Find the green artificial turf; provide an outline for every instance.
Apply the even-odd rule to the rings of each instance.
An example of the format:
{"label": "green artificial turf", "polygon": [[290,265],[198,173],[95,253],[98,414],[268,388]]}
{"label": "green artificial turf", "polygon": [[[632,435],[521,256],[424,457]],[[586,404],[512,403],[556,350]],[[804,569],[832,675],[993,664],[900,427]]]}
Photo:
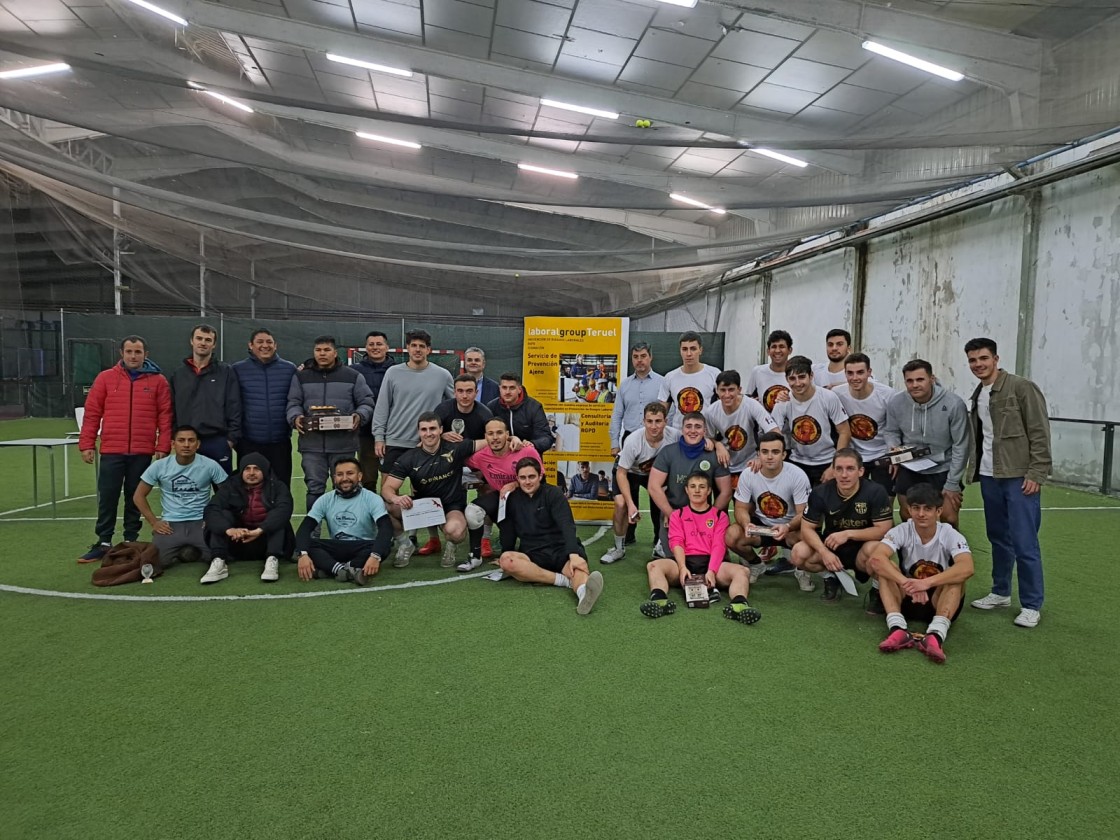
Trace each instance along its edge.
{"label": "green artificial turf", "polygon": [[[89,601],[0,592],[0,669],[4,712],[0,724],[0,838],[594,838],[753,836],[769,838],[1113,837],[1120,818],[1113,787],[1119,745],[1114,722],[1119,679],[1112,647],[1113,594],[1105,571],[1120,536],[1120,505],[1097,496],[1047,487],[1043,531],[1048,601],[1037,630],[1013,628],[1014,611],[964,611],[945,644],[949,663],[938,668],[913,650],[885,657],[875,649],[886,628],[853,598],[825,608],[788,578],[762,579],[750,597],[764,619],[751,627],[723,620],[719,610],[685,611],[655,622],[640,616],[649,525],[624,561],[603,569],[607,588],[591,616],[578,618],[570,591],[472,579],[430,587],[376,591],[376,586],[450,577],[435,557],[415,559],[406,570],[387,568],[366,591],[325,581],[299,584],[289,563],[277,584],[260,584],[258,568],[233,565],[229,580],[202,588],[202,564],[175,567],[153,585],[95,589],[74,559],[92,540],[93,499],[64,502],[56,522],[11,520],[49,516],[49,507],[0,516],[0,583],[59,591],[119,595],[228,595],[346,591],[331,597],[203,602]],[[29,454],[0,449],[0,511],[30,505]],[[986,593],[990,562],[981,513],[968,509],[961,518],[979,567],[969,595]],[[63,421],[0,423],[0,438],[58,434],[71,426]],[[92,471],[71,454],[71,493],[92,493]],[[588,544],[593,567],[611,542],[602,535]],[[978,492],[969,489],[965,507],[978,508]],[[600,528],[581,526],[589,542]]]}

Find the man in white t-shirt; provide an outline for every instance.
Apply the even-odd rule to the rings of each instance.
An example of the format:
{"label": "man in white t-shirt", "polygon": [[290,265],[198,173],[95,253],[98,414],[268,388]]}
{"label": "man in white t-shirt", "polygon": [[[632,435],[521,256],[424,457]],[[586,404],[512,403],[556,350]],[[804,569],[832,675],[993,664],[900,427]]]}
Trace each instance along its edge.
{"label": "man in white t-shirt", "polygon": [[[742,473],[734,494],[735,522],[726,532],[727,547],[747,561],[752,581],[758,579],[765,567],[756,550],[763,549],[792,548],[801,538],[801,521],[811,488],[807,476],[799,467],[785,462],[786,448],[784,435],[774,429],[759,437],[758,452],[759,472],[748,470]],[[809,573],[798,571],[797,576],[802,591],[812,591],[813,584]],[[751,526],[777,529],[773,536],[751,533]]]}
{"label": "man in white t-shirt", "polygon": [[[890,529],[879,543],[872,548],[868,566],[878,583],[889,633],[879,646],[880,651],[890,653],[916,646],[925,655],[939,665],[945,661],[943,646],[952,621],[959,615],[965,594],[965,582],[974,574],[974,562],[967,541],[955,528],[939,521],[943,502],[941,492],[926,482],[909,487],[910,520]],[[917,638],[909,632],[908,620],[929,622],[924,636]],[[897,567],[890,559],[896,553],[899,559]]]}
{"label": "man in white t-shirt", "polygon": [[723,442],[730,454],[728,468],[731,473],[733,486],[737,483],[739,474],[745,470],[757,451],[755,440],[756,436],[779,428],[772,417],[757,401],[744,398],[740,376],[736,370],[725,370],[716,377],[716,393],[719,401],[710,405],[702,412],[707,422],[708,433],[713,440]]}
{"label": "man in white t-shirt", "polygon": [[814,385],[811,360],[803,356],[794,356],[786,364],[786,378],[791,397],[778,405],[774,412],[774,419],[782,430],[790,435],[792,443],[789,460],[805,471],[814,487],[831,478],[829,467],[836,451],[848,447],[850,439],[848,417],[838,397],[832,392]]}
{"label": "man in white t-shirt", "polygon": [[[838,386],[834,390],[848,416],[852,447],[860,454],[866,465],[887,454],[889,448],[882,433],[886,423],[887,403],[896,393],[894,389],[873,379],[869,357],[862,353],[852,353],[844,360],[844,370],[847,380],[847,386]],[[893,503],[894,491],[894,479],[888,466],[869,466],[865,478],[884,487]]]}
{"label": "man in white t-shirt", "polygon": [[[628,525],[640,519],[638,504],[638,487],[645,488],[648,496],[649,474],[656,456],[664,445],[677,442],[681,432],[666,425],[666,411],[663,403],[655,401],[645,407],[642,430],[628,435],[619,452],[615,475],[613,524],[614,546],[604,554],[599,562],[609,564],[626,557],[625,540]],[[660,533],[662,517],[661,510],[653,503],[649,506],[655,544]]]}
{"label": "man in white t-shirt", "polygon": [[767,338],[767,352],[771,363],[753,367],[744,390],[747,395],[758,400],[768,412],[773,412],[776,404],[789,399],[789,391],[785,376],[786,364],[792,350],[792,338],[789,333],[783,330],[773,330]]}
{"label": "man in white t-shirt", "polygon": [[681,334],[679,341],[682,365],[665,375],[657,397],[667,405],[669,425],[680,430],[683,415],[694,412],[701,412],[714,398],[719,369],[700,361],[703,350],[701,337],[696,332],[688,331]]}
{"label": "man in white t-shirt", "polygon": [[818,387],[830,389],[842,387],[846,384],[846,378],[844,365],[851,348],[851,334],[845,330],[836,328],[828,331],[826,338],[826,354],[828,361],[813,365],[814,382]]}

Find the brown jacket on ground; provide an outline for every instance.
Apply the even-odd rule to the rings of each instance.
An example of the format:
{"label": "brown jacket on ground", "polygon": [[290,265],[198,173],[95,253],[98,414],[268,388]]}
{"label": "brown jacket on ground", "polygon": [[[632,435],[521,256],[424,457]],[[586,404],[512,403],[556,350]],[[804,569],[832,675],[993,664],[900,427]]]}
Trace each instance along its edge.
{"label": "brown jacket on ground", "polygon": [[150,542],[122,542],[112,547],[103,557],[101,567],[93,571],[92,582],[95,586],[111,586],[134,582],[140,582],[143,578],[140,570],[144,564],[151,564],[153,568],[153,578],[162,574],[158,549]]}

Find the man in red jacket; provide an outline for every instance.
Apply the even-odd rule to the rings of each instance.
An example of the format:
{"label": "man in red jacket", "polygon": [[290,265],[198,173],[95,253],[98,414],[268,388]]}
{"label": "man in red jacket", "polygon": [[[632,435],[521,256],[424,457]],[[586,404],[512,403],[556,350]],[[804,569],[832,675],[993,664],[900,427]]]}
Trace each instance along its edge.
{"label": "man in red jacket", "polygon": [[125,496],[124,541],[137,541],[140,532],[141,516],[132,499],[142,475],[154,456],[158,459],[170,452],[172,415],[170,387],[158,367],[148,359],[145,340],[137,335],[129,335],[121,342],[119,363],[98,375],[87,397],[78,447],[86,464],[94,464],[96,442],[100,436],[100,468],[97,481],[98,515],[95,527],[97,540],[77,562],[99,562],[111,545],[116,522],[118,503],[123,489]]}

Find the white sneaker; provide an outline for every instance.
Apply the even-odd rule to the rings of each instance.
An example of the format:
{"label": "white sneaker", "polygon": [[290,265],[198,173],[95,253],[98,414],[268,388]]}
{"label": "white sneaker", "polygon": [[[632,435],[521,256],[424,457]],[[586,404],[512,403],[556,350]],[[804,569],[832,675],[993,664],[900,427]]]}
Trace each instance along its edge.
{"label": "white sneaker", "polygon": [[659,559],[664,558],[667,556],[660,541],[654,544],[651,554],[651,559]]}
{"label": "white sneaker", "polygon": [[814,591],[815,587],[811,574],[804,570],[799,569],[794,571],[794,575],[798,583],[800,590],[804,592],[810,592]]}
{"label": "white sneaker", "polygon": [[577,613],[580,615],[586,615],[590,613],[596,601],[600,595],[603,589],[604,580],[600,572],[594,571],[590,575],[585,585],[583,597],[579,599],[577,606]]}
{"label": "white sneaker", "polygon": [[444,544],[441,556],[441,568],[453,568],[456,564],[456,553],[457,545],[447,539]]}
{"label": "white sneaker", "polygon": [[763,575],[766,569],[766,564],[763,562],[749,563],[747,566],[749,573],[749,581],[751,585],[755,584],[759,578]]}
{"label": "white sneaker", "polygon": [[611,564],[625,557],[626,551],[624,547],[622,548],[615,546],[605,553],[600,560],[600,563],[605,564]]}
{"label": "white sneaker", "polygon": [[1001,596],[994,593],[990,593],[982,598],[974,600],[970,603],[972,607],[983,610],[990,610],[996,608],[1001,608],[1010,606],[1011,602],[1010,596]]}
{"label": "white sneaker", "polygon": [[1034,628],[1040,623],[1040,611],[1027,608],[1022,608],[1020,614],[1014,619],[1013,623],[1017,626],[1028,628]]}
{"label": "white sneaker", "polygon": [[410,559],[416,548],[407,535],[403,535],[398,542],[398,547],[393,562],[393,566],[397,568],[403,568],[408,566]]}
{"label": "white sneaker", "polygon": [[472,554],[468,557],[467,561],[456,566],[456,570],[459,572],[470,572],[477,568],[483,563],[483,559]]}
{"label": "white sneaker", "polygon": [[274,556],[269,556],[266,559],[263,571],[260,578],[264,582],[276,582],[279,578],[279,560]]}
{"label": "white sneaker", "polygon": [[217,582],[228,578],[228,569],[225,561],[221,558],[215,557],[212,561],[207,572],[200,579],[200,584],[208,584]]}

